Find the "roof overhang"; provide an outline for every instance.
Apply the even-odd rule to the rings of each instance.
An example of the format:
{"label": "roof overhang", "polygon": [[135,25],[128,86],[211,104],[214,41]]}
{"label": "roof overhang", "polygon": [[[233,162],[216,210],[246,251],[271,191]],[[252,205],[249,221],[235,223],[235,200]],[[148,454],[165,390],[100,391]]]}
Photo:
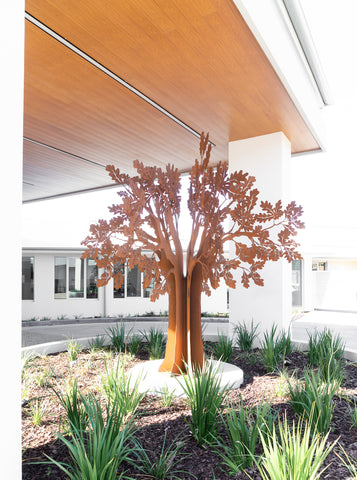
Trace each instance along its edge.
{"label": "roof overhang", "polygon": [[148,0],[104,2],[100,0],[63,0],[59,2],[26,0],[24,118],[24,201],[32,201],[112,186],[105,169],[106,164],[114,164],[124,172],[133,173],[132,160],[139,159],[146,164],[162,166],[172,162],[181,172],[189,171],[198,152],[198,138],[201,131],[208,132],[214,145],[212,162],[227,161],[228,142],[282,131],[291,142],[292,153],[318,151],[323,146],[310,121],[269,55],[257,33],[247,19],[247,10],[237,8],[241,2],[230,0],[214,0],[169,2],[165,0]]}

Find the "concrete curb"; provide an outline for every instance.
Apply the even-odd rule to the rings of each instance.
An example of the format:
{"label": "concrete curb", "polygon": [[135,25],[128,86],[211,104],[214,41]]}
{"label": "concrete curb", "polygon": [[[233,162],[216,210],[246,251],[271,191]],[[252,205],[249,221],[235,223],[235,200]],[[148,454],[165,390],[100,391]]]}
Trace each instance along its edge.
{"label": "concrete curb", "polygon": [[[63,340],[61,341],[51,342],[39,344],[21,348],[21,353],[34,356],[38,356],[52,354],[67,351],[68,347],[68,340]],[[102,335],[98,335],[76,339],[73,340],[78,343],[83,349],[88,348],[90,344],[97,336],[104,337],[104,346],[110,345],[110,337],[105,334]],[[211,341],[218,341],[218,335],[212,334],[204,334],[203,336],[204,340]]]}
{"label": "concrete curb", "polygon": [[[111,323],[144,322],[168,322],[168,317],[162,316],[149,316],[145,317],[135,316],[130,317],[115,318],[111,317],[103,317],[97,318],[93,317],[89,318],[55,320],[22,321],[22,327],[36,327],[56,325],[86,324],[99,323]],[[202,323],[229,323],[229,317],[202,317],[201,319]]]}

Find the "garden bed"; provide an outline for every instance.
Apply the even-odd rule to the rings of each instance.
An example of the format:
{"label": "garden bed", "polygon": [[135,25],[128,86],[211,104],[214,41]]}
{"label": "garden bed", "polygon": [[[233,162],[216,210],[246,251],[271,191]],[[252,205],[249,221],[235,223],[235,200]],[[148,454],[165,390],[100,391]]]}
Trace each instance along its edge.
{"label": "garden bed", "polygon": [[[70,363],[67,352],[35,358],[28,363],[23,373],[23,398],[30,400],[23,407],[22,415],[23,423],[22,439],[23,457],[23,480],[47,479],[56,480],[69,478],[54,464],[40,464],[36,462],[47,461],[46,454],[58,461],[69,461],[68,449],[57,438],[57,431],[63,431],[64,409],[49,386],[51,383],[57,390],[77,378],[79,391],[84,394],[93,393],[103,396],[102,377],[105,373],[105,361],[108,357],[108,348],[94,352],[80,352],[77,361]],[[255,466],[229,477],[227,470],[221,465],[221,458],[209,446],[199,446],[192,435],[185,419],[190,420],[191,411],[185,399],[174,399],[171,406],[164,406],[160,397],[146,395],[138,409],[135,423],[138,428],[136,438],[149,450],[160,452],[165,434],[167,446],[177,440],[177,435],[187,442],[177,455],[182,455],[182,470],[188,471],[200,480],[217,479],[247,479],[246,472],[254,479],[261,479]],[[234,348],[232,363],[240,367],[244,373],[244,382],[239,390],[232,390],[227,398],[234,403],[238,403],[240,394],[246,407],[254,405],[263,400],[272,402],[274,411],[281,415],[285,412],[289,420],[297,418],[288,402],[286,379],[287,374],[301,377],[308,363],[307,354],[294,351],[286,358],[284,370],[286,374],[268,373],[262,363],[258,349],[246,354]],[[335,406],[330,427],[328,442],[339,441],[323,464],[328,466],[320,478],[339,480],[349,478],[348,470],[337,455],[342,447],[351,456],[357,459],[357,428],[353,427],[349,413],[353,396],[357,397],[357,366],[347,361],[344,369],[345,377],[339,393],[333,400]],[[40,425],[36,426],[32,423],[31,410],[35,397],[48,404]],[[126,370],[149,358],[143,346],[135,357],[126,357]],[[142,474],[133,465],[125,464],[127,478],[136,479],[151,478]],[[177,476],[183,480],[194,477],[184,473]],[[261,446],[256,453],[261,454]],[[211,345],[207,345],[208,352]]]}

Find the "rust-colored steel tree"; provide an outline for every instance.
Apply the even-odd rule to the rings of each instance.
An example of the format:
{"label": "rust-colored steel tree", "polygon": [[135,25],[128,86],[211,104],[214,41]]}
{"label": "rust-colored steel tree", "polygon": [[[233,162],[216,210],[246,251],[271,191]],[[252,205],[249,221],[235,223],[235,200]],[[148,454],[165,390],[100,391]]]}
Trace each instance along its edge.
{"label": "rust-colored steel tree", "polygon": [[[300,257],[296,250],[297,245],[294,239],[296,229],[304,226],[299,219],[303,210],[292,201],[284,210],[280,200],[275,205],[263,200],[258,208],[258,191],[254,186],[255,178],[241,171],[229,173],[227,165],[220,162],[215,168],[209,166],[211,146],[207,135],[202,134],[200,144],[200,160],[196,159],[190,174],[190,182],[188,194],[188,207],[191,218],[191,234],[185,256],[178,230],[180,211],[180,175],[177,169],[168,164],[165,171],[156,167],[149,167],[138,161],[133,162],[138,176],[131,177],[112,166],[106,167],[112,179],[121,187],[118,193],[121,202],[108,208],[113,215],[110,221],[99,220],[97,224],[90,226],[90,235],[82,242],[87,248],[83,256],[94,259],[103,272],[97,284],[102,287],[113,277],[117,289],[123,282],[122,270],[115,265],[127,263],[130,269],[136,265],[144,274],[144,289],[154,280],[154,289],[150,300],[155,301],[161,294],[168,293],[169,303],[168,337],[165,357],[159,371],[181,372],[186,364],[203,366],[204,355],[201,326],[201,292],[210,293],[210,288],[216,289],[222,277],[229,287],[236,287],[231,270],[242,269],[241,282],[247,289],[251,281],[258,285],[264,285],[259,272],[267,261],[276,261],[283,257],[289,262]],[[233,242],[236,256],[228,260],[224,254],[224,245],[228,242]],[[229,228],[225,226],[230,217]]]}

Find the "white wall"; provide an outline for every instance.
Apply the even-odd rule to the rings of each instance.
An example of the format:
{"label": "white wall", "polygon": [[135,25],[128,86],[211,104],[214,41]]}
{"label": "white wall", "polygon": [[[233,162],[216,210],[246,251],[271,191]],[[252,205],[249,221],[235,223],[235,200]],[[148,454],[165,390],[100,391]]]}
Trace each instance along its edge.
{"label": "white wall", "polygon": [[1,374],[2,383],[5,387],[0,399],[0,406],[2,413],[2,439],[0,451],[1,478],[14,480],[21,479],[21,364],[21,330],[20,326],[21,272],[21,207],[22,185],[23,100],[24,41],[24,1],[2,2],[1,9],[2,19],[0,33],[0,53],[2,69],[0,95],[0,106],[1,156],[2,170],[0,181],[1,220],[2,224],[0,244],[2,253],[2,274],[0,280],[2,323],[2,344],[0,352]]}
{"label": "white wall", "polygon": [[[103,316],[103,289],[100,288],[98,292],[98,299],[71,298],[63,299],[54,299],[54,257],[70,255],[69,253],[58,252],[57,254],[51,253],[43,253],[27,251],[24,256],[34,256],[34,300],[22,300],[22,319],[27,320],[35,317],[39,318],[48,317],[55,319],[61,316],[73,317],[78,316],[86,317],[91,316]],[[78,256],[78,251],[72,254]]]}
{"label": "white wall", "polygon": [[[235,272],[234,277],[237,281],[237,288],[230,291],[230,324],[253,321],[260,324],[260,331],[269,330],[274,323],[279,329],[286,330],[290,323],[292,310],[291,277],[291,264],[284,260],[280,260],[276,262],[267,262],[261,273],[264,283],[264,287],[253,284],[247,289],[242,286],[240,282],[241,272]],[[276,203],[280,198],[285,206],[290,200],[290,143],[281,132],[238,141],[231,142],[229,146],[229,167],[232,172],[242,170],[256,177],[255,187],[259,189],[260,195],[259,200],[266,200]],[[232,245],[231,257],[235,258],[235,252]]]}
{"label": "white wall", "polygon": [[[82,252],[78,250],[68,251],[41,251],[25,249],[22,256],[34,257],[34,300],[22,300],[22,320],[28,320],[34,318],[41,319],[45,317],[56,319],[62,317],[72,318],[77,316],[82,318],[98,316],[107,317],[133,316],[152,312],[156,314],[168,312],[168,295],[161,296],[156,302],[151,302],[150,298],[138,297],[114,298],[113,291],[113,279],[107,285],[98,289],[98,299],[74,298],[54,298],[54,256],[65,257],[80,256]],[[227,288],[223,282],[220,288],[213,290],[210,297],[202,293],[202,312],[213,313],[227,313]]]}
{"label": "white wall", "polygon": [[314,295],[313,300],[314,308],[330,310],[336,310],[357,311],[357,260],[330,259],[328,258],[319,261],[327,261],[328,266],[326,271],[313,271],[312,275],[314,286]]}

